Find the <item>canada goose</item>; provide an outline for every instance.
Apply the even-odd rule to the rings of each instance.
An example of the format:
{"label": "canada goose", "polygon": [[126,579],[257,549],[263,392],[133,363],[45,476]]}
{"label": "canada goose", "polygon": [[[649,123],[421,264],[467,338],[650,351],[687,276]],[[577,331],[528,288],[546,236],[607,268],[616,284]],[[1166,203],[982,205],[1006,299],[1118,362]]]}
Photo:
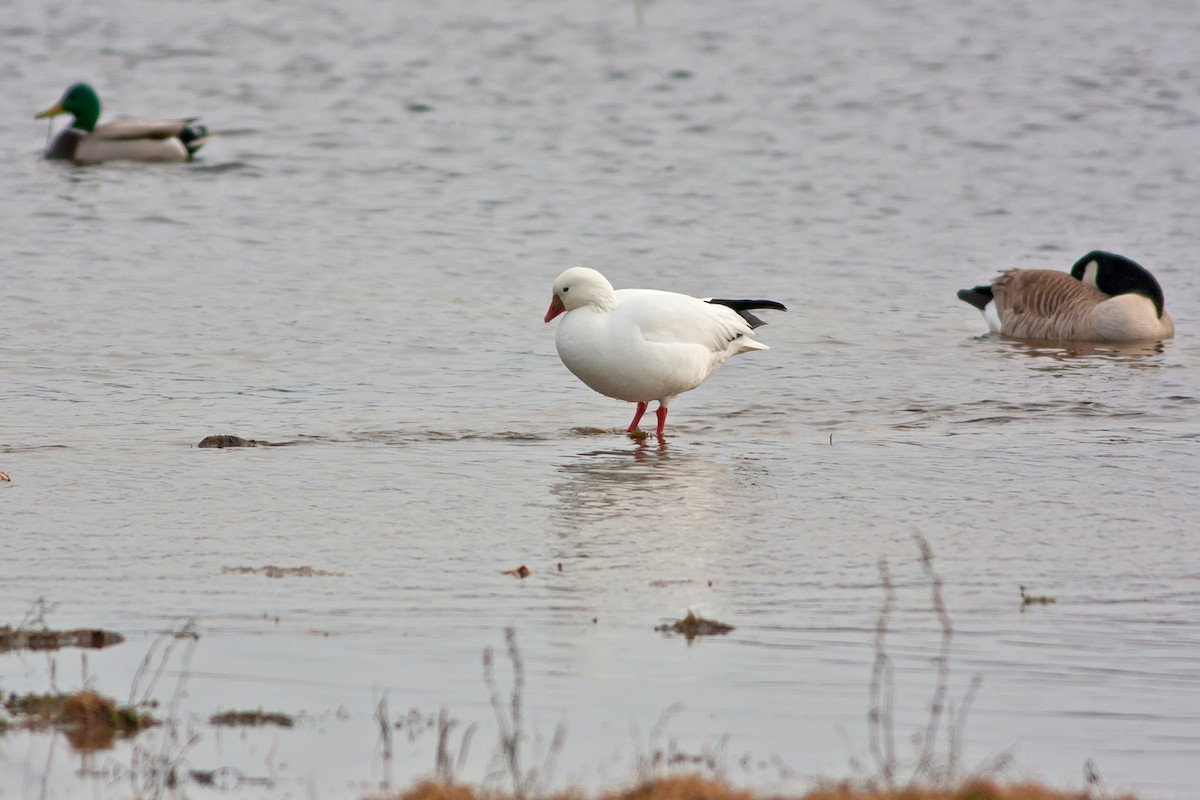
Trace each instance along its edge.
{"label": "canada goose", "polygon": [[1014,338],[1065,341],[1127,341],[1173,338],[1174,324],[1164,309],[1164,298],[1160,285],[1150,272],[1128,258],[1103,251],[1092,251],[1078,260],[1069,273],[1049,270],[1025,269],[1006,270],[990,284],[958,291],[957,297],[984,312],[992,301],[1000,322],[1000,334]]}
{"label": "canada goose", "polygon": [[750,337],[753,329],[765,323],[749,312],[754,309],[787,310],[781,303],[763,300],[704,300],[677,293],[640,289],[614,290],[610,282],[597,270],[577,266],[565,271],[554,281],[552,301],[543,321],[548,322],[561,314],[565,315],[556,332],[556,348],[564,365],[587,386],[604,395],[638,404],[627,433],[634,433],[650,401],[658,401],[656,434],[662,439],[669,403],[677,395],[698,387],[731,356],[768,347]]}
{"label": "canada goose", "polygon": [[125,160],[143,162],[188,162],[204,142],[208,131],[203,125],[195,124],[193,118],[181,120],[123,120],[97,125],[100,114],[100,101],[95,91],[85,83],[76,83],[68,88],[58,103],[36,115],[36,119],[53,117],[63,113],[71,113],[75,119],[60,132],[45,152],[46,158],[71,160],[78,164],[91,164],[114,160]]}

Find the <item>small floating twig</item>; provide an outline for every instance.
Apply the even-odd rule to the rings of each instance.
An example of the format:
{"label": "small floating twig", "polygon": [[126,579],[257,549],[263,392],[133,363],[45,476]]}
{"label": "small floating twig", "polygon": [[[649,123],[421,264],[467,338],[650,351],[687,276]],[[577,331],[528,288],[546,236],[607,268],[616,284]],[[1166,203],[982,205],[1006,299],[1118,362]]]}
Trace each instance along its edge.
{"label": "small floating twig", "polygon": [[1019,592],[1022,599],[1022,607],[1036,604],[1045,605],[1056,603],[1056,599],[1049,596],[1036,596],[1027,594],[1025,586],[1019,584]]}

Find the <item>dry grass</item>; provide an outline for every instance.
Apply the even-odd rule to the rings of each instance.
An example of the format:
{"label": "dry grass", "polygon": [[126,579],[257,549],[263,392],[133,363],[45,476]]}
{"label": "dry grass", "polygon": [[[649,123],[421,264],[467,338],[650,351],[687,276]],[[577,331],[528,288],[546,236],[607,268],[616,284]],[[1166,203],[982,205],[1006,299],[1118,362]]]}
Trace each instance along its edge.
{"label": "dry grass", "polygon": [[[953,789],[904,788],[892,790],[858,790],[847,784],[815,790],[804,795],[759,795],[733,788],[722,782],[697,776],[678,776],[647,781],[626,790],[588,797],[577,793],[561,793],[548,796],[545,800],[757,800],[878,800],[1088,800],[1093,796],[1086,792],[1066,793],[1031,783],[1003,785],[987,781],[968,781]],[[448,784],[430,781],[419,784],[406,791],[386,796],[376,796],[374,800],[513,800],[512,795],[486,791],[459,784]],[[1112,800],[1133,800],[1132,795]]]}
{"label": "dry grass", "polygon": [[[1093,796],[1086,792],[1061,792],[1038,784],[1024,783],[1009,785],[1001,785],[990,781],[970,780],[957,787],[949,789],[929,789],[910,787],[891,790],[856,790],[847,786],[815,791],[804,796],[799,800],[1088,800]],[[1123,800],[1133,800],[1129,797]]]}
{"label": "dry grass", "polygon": [[405,791],[388,795],[379,795],[373,796],[374,800],[483,800],[492,796],[486,793],[464,785],[456,784],[449,784],[433,781],[425,781]]}

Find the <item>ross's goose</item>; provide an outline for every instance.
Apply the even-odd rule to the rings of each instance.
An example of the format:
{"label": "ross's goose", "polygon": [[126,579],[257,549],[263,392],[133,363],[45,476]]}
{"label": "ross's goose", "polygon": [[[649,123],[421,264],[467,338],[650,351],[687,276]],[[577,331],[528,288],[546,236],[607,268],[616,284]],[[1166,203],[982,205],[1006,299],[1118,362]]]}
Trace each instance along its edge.
{"label": "ross's goose", "polygon": [[750,337],[753,329],[765,323],[749,312],[754,309],[787,310],[778,302],[763,300],[700,299],[672,292],[640,289],[615,290],[600,272],[582,266],[564,271],[554,282],[552,302],[545,316],[545,323],[563,314],[556,333],[556,348],[564,365],[585,384],[603,395],[638,404],[628,432],[634,433],[650,401],[657,401],[657,436],[662,439],[669,403],[675,396],[700,386],[728,357],[768,347]]}

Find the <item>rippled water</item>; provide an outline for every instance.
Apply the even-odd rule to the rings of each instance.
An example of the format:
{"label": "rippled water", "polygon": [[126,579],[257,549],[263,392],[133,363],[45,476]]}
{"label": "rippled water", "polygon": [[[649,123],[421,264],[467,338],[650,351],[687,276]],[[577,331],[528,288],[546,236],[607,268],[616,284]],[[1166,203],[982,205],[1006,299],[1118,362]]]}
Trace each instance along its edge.
{"label": "rippled water", "polygon": [[[930,541],[955,629],[950,696],[960,703],[974,674],[983,677],[962,733],[966,768],[1011,751],[1011,773],[1079,787],[1089,758],[1110,788],[1184,799],[1200,784],[1200,559],[1197,555],[1199,358],[1191,343],[1200,297],[1194,264],[1200,130],[1199,19],[1190,3],[653,2],[637,28],[632,3],[214,3],[0,3],[0,72],[4,77],[0,384],[0,511],[4,523],[0,622],[16,624],[39,596],[54,604],[49,625],[110,627],[129,641],[100,653],[0,654],[0,688],[11,692],[93,684],[123,700],[160,632],[192,619],[199,636],[189,662],[177,647],[155,693],[184,725],[179,743],[142,740],[189,768],[244,775],[237,797],[347,797],[433,771],[435,734],[402,727],[389,765],[373,715],[383,695],[394,718],[446,708],[462,730],[479,723],[462,777],[483,780],[497,733],[480,658],[492,646],[505,692],[504,627],[514,626],[526,673],[527,754],[546,753],[556,724],[567,728],[553,784],[592,786],[630,778],[636,760],[658,749],[712,755],[738,784],[789,789],[869,763],[866,718],[883,558],[898,591],[887,646],[896,668],[899,755],[926,720],[940,641],[913,535]],[[673,405],[668,445],[636,444],[621,435],[632,408],[589,392],[561,367],[543,315],[554,275],[577,262],[599,267],[618,285],[779,299],[790,307],[760,332],[772,350],[740,357]],[[1174,342],[1122,349],[1038,347],[982,336],[983,321],[953,293],[1011,265],[1064,268],[1093,247],[1125,253],[1156,272],[1180,334]],[[194,166],[71,168],[38,158],[46,130],[31,118],[78,78],[95,84],[110,115],[199,115],[218,133]],[[60,739],[8,732],[0,742],[0,797],[129,796],[130,745],[80,761]],[[300,715],[296,729],[229,732],[206,722],[218,710],[261,707]],[[652,629],[691,608],[737,626],[729,636],[687,644]],[[216,432],[293,445],[212,451],[193,445]],[[277,579],[222,570],[271,564],[341,574]],[[1018,585],[1057,603],[1021,609]],[[534,570],[523,582],[500,573],[522,563]],[[190,797],[222,794],[190,783]]]}

